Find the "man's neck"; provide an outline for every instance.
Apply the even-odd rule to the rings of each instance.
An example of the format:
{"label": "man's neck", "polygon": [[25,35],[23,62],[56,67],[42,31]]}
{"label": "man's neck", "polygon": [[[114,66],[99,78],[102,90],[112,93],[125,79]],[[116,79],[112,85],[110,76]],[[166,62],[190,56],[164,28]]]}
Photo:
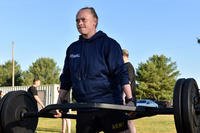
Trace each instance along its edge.
{"label": "man's neck", "polygon": [[96,30],[88,34],[83,34],[82,36],[84,37],[82,38],[89,39],[96,34]]}

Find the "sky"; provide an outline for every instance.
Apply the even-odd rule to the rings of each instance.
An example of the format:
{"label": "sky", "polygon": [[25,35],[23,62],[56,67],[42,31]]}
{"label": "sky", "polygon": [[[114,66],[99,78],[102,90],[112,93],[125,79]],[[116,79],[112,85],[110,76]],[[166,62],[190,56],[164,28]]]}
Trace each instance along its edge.
{"label": "sky", "polygon": [[12,59],[12,40],[14,43],[14,58],[20,65],[23,71],[28,69],[38,58],[45,57],[49,57],[54,59],[59,67],[62,69],[64,63],[65,53],[67,48],[70,44],[78,39],[79,34],[77,31],[75,23],[75,17],[78,10],[85,6],[94,7],[99,17],[98,30],[102,30],[109,36],[119,42],[122,48],[128,49],[130,54],[130,60],[136,69],[139,63],[144,63],[153,55],[159,55],[163,54],[177,64],[177,68],[181,74],[178,78],[195,78],[200,86],[200,44],[197,43],[197,37],[200,37],[200,0],[125,0],[121,1],[115,0],[37,0],[0,0],[0,65]]}

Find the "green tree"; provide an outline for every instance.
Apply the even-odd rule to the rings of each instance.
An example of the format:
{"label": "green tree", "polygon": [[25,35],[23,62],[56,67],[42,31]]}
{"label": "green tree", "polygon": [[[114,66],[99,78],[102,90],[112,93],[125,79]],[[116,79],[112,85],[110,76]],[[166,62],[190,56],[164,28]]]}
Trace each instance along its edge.
{"label": "green tree", "polygon": [[[0,78],[1,76],[0,82],[0,86],[12,86],[12,61],[8,61],[6,62],[4,63],[6,64],[0,65]],[[16,60],[15,63],[15,68],[14,66],[15,70],[15,86],[18,86],[22,85],[22,71],[20,66],[17,62]]]}
{"label": "green tree", "polygon": [[32,66],[29,67],[28,71],[25,71],[23,74],[23,79],[24,85],[28,85],[32,84],[32,82],[34,78],[34,77],[38,77],[44,85],[47,84],[52,84],[59,83],[59,78],[60,70],[58,66],[57,66],[55,61],[53,59],[49,58],[41,58],[37,59],[33,64],[32,62]]}
{"label": "green tree", "polygon": [[28,71],[24,71],[22,74],[23,76],[22,77],[23,81],[23,85],[27,85],[27,86],[32,84],[33,82],[34,77],[33,73],[32,73]]}
{"label": "green tree", "polygon": [[0,66],[0,86],[3,86],[1,85],[3,81],[3,69],[1,64]]}
{"label": "green tree", "polygon": [[137,70],[137,80],[138,84],[137,93],[137,98],[141,99],[142,98],[148,98],[158,100],[171,100],[173,95],[173,89],[178,75],[180,75],[180,73],[177,69],[177,67],[176,62],[172,62],[171,59],[172,58],[167,58],[166,56],[162,55],[154,55],[148,59],[145,63],[140,63]]}

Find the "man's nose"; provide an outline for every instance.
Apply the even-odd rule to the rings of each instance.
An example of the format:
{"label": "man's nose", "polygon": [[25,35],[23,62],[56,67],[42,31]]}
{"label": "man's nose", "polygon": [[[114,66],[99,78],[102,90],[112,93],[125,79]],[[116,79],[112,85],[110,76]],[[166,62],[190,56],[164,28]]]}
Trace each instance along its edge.
{"label": "man's nose", "polygon": [[78,26],[83,24],[83,21],[82,20],[78,20],[77,23]]}

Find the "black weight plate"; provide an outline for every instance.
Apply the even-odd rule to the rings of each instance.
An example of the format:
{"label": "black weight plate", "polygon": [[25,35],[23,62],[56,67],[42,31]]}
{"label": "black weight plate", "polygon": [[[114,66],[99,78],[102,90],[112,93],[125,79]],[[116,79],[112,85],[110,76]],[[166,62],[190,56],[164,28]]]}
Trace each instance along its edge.
{"label": "black weight plate", "polygon": [[[7,95],[6,93],[0,101],[0,114],[1,114],[2,106],[7,97],[8,97],[9,93],[7,93]],[[1,115],[0,116],[1,119]]]}
{"label": "black weight plate", "polygon": [[[0,115],[2,111],[2,107],[6,99],[9,95],[9,93],[6,93],[3,97],[0,102]],[[0,133],[4,132],[2,130],[2,126],[1,122],[3,121],[0,121],[0,132]],[[1,120],[1,114],[0,116],[0,120]]]}
{"label": "black weight plate", "polygon": [[5,100],[2,106],[1,113],[1,123],[3,132],[8,133],[34,133],[37,126],[38,120],[38,118],[26,118],[22,120],[21,119],[21,113],[24,112],[37,112],[38,110],[37,105],[34,99],[25,91],[13,91],[12,93],[11,91]]}
{"label": "black weight plate", "polygon": [[182,95],[181,96],[183,86],[184,84],[185,79],[183,77],[182,79],[178,79],[176,83],[174,88],[173,99],[174,116],[175,124],[177,132],[177,133],[181,133],[183,132],[182,117],[181,103]]}
{"label": "black weight plate", "polygon": [[184,130],[185,133],[199,133],[200,131],[200,115],[195,112],[195,98],[199,97],[199,90],[197,84],[195,80],[191,78],[185,80],[184,86],[182,90],[182,110],[183,126],[185,127]]}

